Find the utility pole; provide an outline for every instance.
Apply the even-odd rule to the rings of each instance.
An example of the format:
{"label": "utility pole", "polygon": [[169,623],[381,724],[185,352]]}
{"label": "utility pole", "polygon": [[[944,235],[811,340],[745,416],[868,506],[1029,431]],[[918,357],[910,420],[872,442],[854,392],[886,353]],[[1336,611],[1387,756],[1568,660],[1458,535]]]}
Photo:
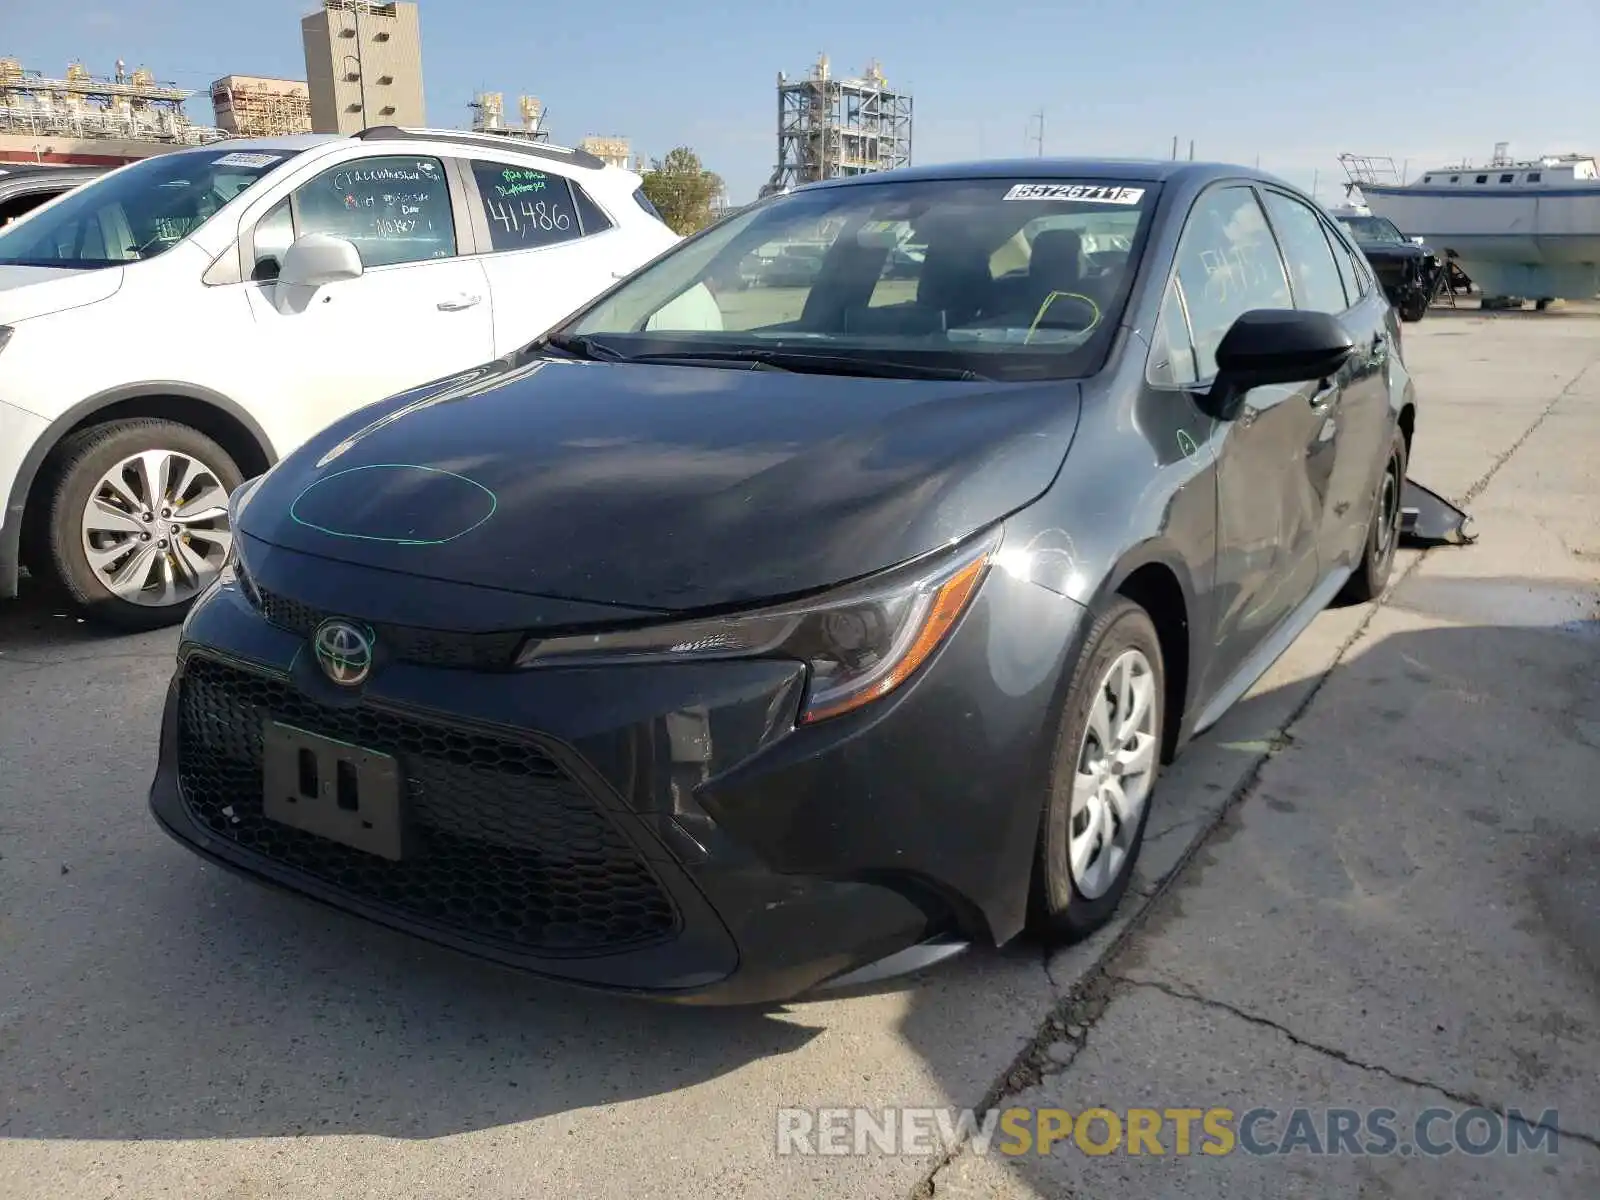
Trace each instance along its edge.
{"label": "utility pole", "polygon": [[1195,149],[1195,144],[1194,139],[1190,139],[1188,161],[1194,161]]}
{"label": "utility pole", "polygon": [[1179,138],[1175,134],[1172,140],[1172,146],[1171,157],[1172,161],[1176,161],[1178,157]]}
{"label": "utility pole", "polygon": [[1030,118],[1030,137],[1033,119],[1038,121],[1038,132],[1036,136],[1038,157],[1043,157],[1045,111],[1042,109]]}
{"label": "utility pole", "polygon": [[1315,202],[1317,198],[1319,180],[1320,174],[1318,170],[1314,168],[1311,196],[1312,200]]}
{"label": "utility pole", "polygon": [[360,18],[363,5],[358,3],[353,10],[354,27],[356,39],[356,58],[361,114],[362,130],[368,129],[368,112]]}

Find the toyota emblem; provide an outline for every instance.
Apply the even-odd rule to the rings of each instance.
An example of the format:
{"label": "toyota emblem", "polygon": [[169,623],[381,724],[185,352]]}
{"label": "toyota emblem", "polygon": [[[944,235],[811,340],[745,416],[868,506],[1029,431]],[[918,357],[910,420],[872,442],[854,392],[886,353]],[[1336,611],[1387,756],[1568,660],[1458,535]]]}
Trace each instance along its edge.
{"label": "toyota emblem", "polygon": [[345,687],[356,687],[363,683],[370,674],[373,663],[373,638],[370,631],[340,619],[324,620],[316,629],[312,641],[316,659],[325,674],[332,682]]}

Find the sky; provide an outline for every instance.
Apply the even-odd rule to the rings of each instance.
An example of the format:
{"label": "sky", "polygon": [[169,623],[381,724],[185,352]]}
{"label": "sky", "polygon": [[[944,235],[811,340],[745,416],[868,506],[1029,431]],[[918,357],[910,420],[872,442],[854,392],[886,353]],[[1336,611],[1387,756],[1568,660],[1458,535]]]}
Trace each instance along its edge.
{"label": "sky", "polygon": [[[429,125],[466,128],[475,92],[502,91],[509,116],[523,92],[545,101],[552,140],[569,145],[588,134],[623,136],[650,158],[686,144],[725,179],[733,203],[751,200],[776,163],[776,76],[803,77],[825,51],[836,75],[857,75],[876,58],[892,87],[913,94],[913,163],[1036,155],[1041,111],[1046,156],[1170,157],[1173,137],[1197,158],[1259,165],[1333,203],[1342,198],[1340,152],[1388,157],[1410,174],[1465,158],[1487,158],[1501,140],[1519,157],[1562,152],[1600,153],[1600,119],[1591,82],[1600,57],[1600,0],[1343,0],[1331,5],[1292,0],[1040,0],[883,0],[861,5],[828,0],[730,7],[718,0],[607,0],[537,4],[507,0],[420,0],[424,80]],[[80,0],[66,8],[1,0],[0,52],[53,75],[78,60],[95,74],[112,74],[117,58],[196,91],[190,115],[210,124],[209,82],[228,73],[305,78],[298,22],[317,0]]]}

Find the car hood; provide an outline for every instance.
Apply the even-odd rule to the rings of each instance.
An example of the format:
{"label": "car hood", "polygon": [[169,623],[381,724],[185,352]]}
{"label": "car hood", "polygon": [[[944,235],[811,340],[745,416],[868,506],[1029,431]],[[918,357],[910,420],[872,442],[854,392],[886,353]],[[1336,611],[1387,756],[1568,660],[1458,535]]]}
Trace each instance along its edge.
{"label": "car hood", "polygon": [[122,284],[123,269],[119,267],[84,270],[28,266],[0,265],[0,324],[35,318],[98,302],[112,296]]}
{"label": "car hood", "polygon": [[372,405],[323,432],[268,472],[238,516],[243,533],[285,549],[373,568],[545,597],[663,611],[681,611],[799,594],[866,575],[948,544],[1031,502],[1058,473],[1076,428],[1081,394],[1075,381],[1015,384],[868,379],[701,367],[538,360],[518,366],[507,360]]}

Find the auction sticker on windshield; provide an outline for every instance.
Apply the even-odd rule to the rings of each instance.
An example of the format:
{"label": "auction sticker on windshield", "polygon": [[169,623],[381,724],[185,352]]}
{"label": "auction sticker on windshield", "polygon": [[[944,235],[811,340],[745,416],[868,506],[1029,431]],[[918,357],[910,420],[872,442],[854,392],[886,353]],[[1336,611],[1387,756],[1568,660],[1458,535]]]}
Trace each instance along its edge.
{"label": "auction sticker on windshield", "polygon": [[1014,185],[1004,196],[1004,200],[1055,200],[1124,205],[1138,205],[1144,194],[1144,189],[1132,187],[1034,183]]}
{"label": "auction sticker on windshield", "polygon": [[211,165],[250,168],[261,168],[281,160],[282,155],[272,154],[237,152],[232,152],[214,160]]}

